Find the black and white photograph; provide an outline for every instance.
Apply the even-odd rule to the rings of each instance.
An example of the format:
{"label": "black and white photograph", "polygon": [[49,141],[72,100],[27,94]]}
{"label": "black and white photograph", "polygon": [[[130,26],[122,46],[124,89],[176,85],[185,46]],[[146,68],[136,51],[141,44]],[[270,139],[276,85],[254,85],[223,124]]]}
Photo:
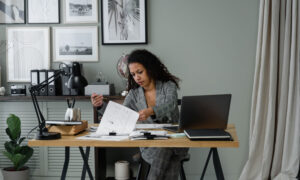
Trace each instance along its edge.
{"label": "black and white photograph", "polygon": [[98,31],[96,26],[82,26],[78,27],[53,27],[53,55],[54,61],[91,61],[98,61]]}
{"label": "black and white photograph", "polygon": [[146,4],[146,0],[102,0],[101,10],[102,14],[102,22],[101,20],[102,26],[102,44],[147,44],[147,29]]}
{"label": "black and white photograph", "polygon": [[50,31],[49,27],[9,27],[6,29],[7,47],[7,52],[6,56],[7,64],[7,82],[30,82],[30,71],[33,69],[50,69]]}
{"label": "black and white photograph", "polygon": [[24,24],[25,22],[25,0],[0,0],[0,24]]}
{"label": "black and white photograph", "polygon": [[65,0],[64,7],[64,22],[67,23],[97,23],[98,21],[98,5],[97,0]]}
{"label": "black and white photograph", "polygon": [[59,11],[60,8],[59,7],[60,1],[58,0],[46,0],[48,1],[42,0],[28,0],[27,3],[27,23],[51,23],[55,24],[60,22]]}

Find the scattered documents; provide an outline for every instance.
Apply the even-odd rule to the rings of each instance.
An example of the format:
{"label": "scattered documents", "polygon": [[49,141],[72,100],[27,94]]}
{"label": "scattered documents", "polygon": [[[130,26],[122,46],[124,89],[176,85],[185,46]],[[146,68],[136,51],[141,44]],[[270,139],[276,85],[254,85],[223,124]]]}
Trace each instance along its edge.
{"label": "scattered documents", "polygon": [[140,123],[142,124],[136,124],[135,128],[138,129],[163,129],[163,127],[165,127],[174,126],[171,124],[146,124]]}
{"label": "scattered documents", "polygon": [[77,138],[77,139],[88,140],[94,140],[109,141],[120,141],[129,139],[129,136],[104,136],[98,135],[95,133],[90,133],[90,134],[83,136]]}
{"label": "scattered documents", "polygon": [[139,116],[140,115],[136,112],[120,104],[110,101],[109,101],[96,133],[97,135],[101,135],[103,136],[111,134],[109,133],[113,133],[117,136],[121,135],[128,136],[134,129]]}

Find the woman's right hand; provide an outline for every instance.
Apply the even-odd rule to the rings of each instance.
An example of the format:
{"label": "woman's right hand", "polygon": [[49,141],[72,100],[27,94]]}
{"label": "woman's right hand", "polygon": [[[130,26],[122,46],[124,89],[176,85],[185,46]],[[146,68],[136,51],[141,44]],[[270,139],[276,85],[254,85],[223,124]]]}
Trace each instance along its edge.
{"label": "woman's right hand", "polygon": [[94,92],[91,96],[91,102],[94,107],[98,107],[102,106],[103,102],[103,95],[98,95],[95,93]]}

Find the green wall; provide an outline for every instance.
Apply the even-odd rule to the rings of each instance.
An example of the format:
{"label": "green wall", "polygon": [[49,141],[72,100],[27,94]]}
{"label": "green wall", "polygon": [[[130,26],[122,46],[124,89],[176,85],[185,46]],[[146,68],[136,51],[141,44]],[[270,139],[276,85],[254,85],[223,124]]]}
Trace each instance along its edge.
{"label": "green wall", "polygon": [[[229,122],[236,125],[241,147],[237,149],[220,149],[219,151],[225,176],[229,179],[237,179],[247,158],[248,152],[248,141],[251,98],[254,70],[258,22],[259,0],[148,0],[148,45],[99,45],[99,62],[95,63],[84,63],[84,72],[89,82],[95,81],[97,72],[101,71],[105,76],[108,81],[115,84],[117,93],[126,88],[116,71],[116,62],[123,52],[128,53],[132,50],[138,48],[145,48],[151,51],[161,58],[172,73],[181,78],[181,88],[178,95],[193,95],[223,93],[232,93],[232,99]],[[188,179],[199,179],[199,169],[203,167],[208,149],[191,149],[191,160],[185,166]],[[2,85],[9,86],[6,84],[5,67],[5,46],[2,45],[5,38],[5,25],[0,25],[0,36],[1,40],[0,53],[0,57],[2,70],[1,75]],[[208,170],[208,179],[215,179],[211,166]],[[99,43],[101,44],[101,29],[99,24]],[[59,63],[52,63],[53,68],[57,67]],[[49,26],[62,26],[63,24]]]}

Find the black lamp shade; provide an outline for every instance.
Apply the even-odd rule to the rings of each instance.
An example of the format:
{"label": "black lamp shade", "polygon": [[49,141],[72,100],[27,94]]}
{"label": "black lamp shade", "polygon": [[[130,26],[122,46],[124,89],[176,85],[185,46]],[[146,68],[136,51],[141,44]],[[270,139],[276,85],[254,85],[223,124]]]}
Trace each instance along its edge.
{"label": "black lamp shade", "polygon": [[77,62],[73,62],[72,65],[72,73],[68,81],[68,88],[77,89],[82,89],[86,86],[87,86],[88,83],[84,76],[81,75],[80,64]]}

